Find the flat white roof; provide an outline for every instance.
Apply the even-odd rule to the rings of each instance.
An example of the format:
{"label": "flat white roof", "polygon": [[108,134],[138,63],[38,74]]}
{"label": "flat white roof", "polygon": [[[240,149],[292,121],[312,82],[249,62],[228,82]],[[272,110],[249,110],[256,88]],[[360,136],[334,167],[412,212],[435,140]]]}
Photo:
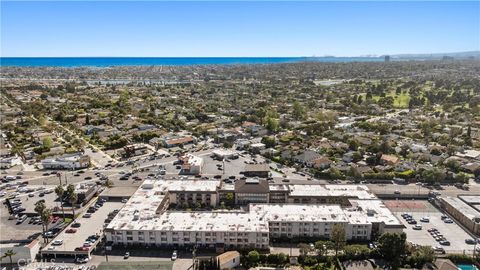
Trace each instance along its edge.
{"label": "flat white roof", "polygon": [[450,205],[457,210],[470,219],[479,218],[480,216],[480,212],[463,201],[461,199],[447,196],[448,197],[441,197],[442,200]]}
{"label": "flat white roof", "polygon": [[461,195],[463,196],[459,196],[459,198],[468,204],[480,204],[480,195]]}
{"label": "flat white roof", "polygon": [[165,187],[170,191],[188,191],[195,192],[193,191],[204,192],[215,192],[220,184],[220,180],[204,180],[197,179],[193,180],[160,180]]}
{"label": "flat white roof", "polygon": [[306,196],[311,197],[309,196],[341,197],[343,196],[348,197],[355,197],[359,199],[376,199],[375,195],[369,191],[368,187],[364,185],[289,185],[290,192],[290,196]]}
{"label": "flat white roof", "polygon": [[[355,209],[357,214],[368,220],[368,222],[374,223],[377,222],[382,222],[386,225],[397,225],[401,226],[402,224],[392,212],[384,205],[383,201],[377,199],[371,200],[351,199],[349,200],[352,205],[350,209]],[[348,213],[352,213],[349,210]]]}
{"label": "flat white roof", "polygon": [[381,201],[377,199],[370,199],[370,194],[365,186],[346,185],[348,186],[332,185],[325,186],[317,185],[306,185],[303,190],[313,189],[324,192],[327,196],[332,193],[349,195],[353,192],[359,193],[358,197],[368,199],[351,199],[352,207],[343,208],[339,205],[265,204],[251,204],[247,211],[239,210],[228,211],[182,212],[174,211],[156,212],[169,191],[215,191],[220,184],[218,180],[153,180],[147,179],[139,188],[107,227],[108,229],[119,230],[177,231],[216,231],[269,232],[269,222],[328,222],[358,224],[370,224],[376,222],[383,222],[388,225],[402,225]]}
{"label": "flat white roof", "polygon": [[249,208],[249,212],[259,218],[262,218],[274,222],[276,221],[281,222],[349,222],[343,212],[342,208],[338,205],[312,205],[290,204],[251,204]]}

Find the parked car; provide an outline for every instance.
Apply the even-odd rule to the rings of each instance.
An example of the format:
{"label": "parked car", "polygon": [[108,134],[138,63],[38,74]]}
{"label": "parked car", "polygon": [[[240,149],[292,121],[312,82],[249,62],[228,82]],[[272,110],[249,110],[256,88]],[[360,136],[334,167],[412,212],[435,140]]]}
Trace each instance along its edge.
{"label": "parked car", "polygon": [[420,225],[414,225],[412,228],[415,230],[422,230],[422,226]]}
{"label": "parked car", "polygon": [[77,257],[76,262],[78,263],[83,263],[81,264],[86,263],[89,261],[89,258],[85,256],[86,257]]}
{"label": "parked car", "polygon": [[465,243],[471,245],[475,245],[476,243],[477,242],[473,239],[465,239]]}
{"label": "parked car", "polygon": [[445,252],[444,248],[439,246],[436,246],[432,249],[436,252],[440,252],[439,253],[445,254]]}
{"label": "parked car", "polygon": [[63,244],[63,240],[59,239],[57,239],[53,241],[52,244],[53,245],[62,245]]}
{"label": "parked car", "polygon": [[177,259],[178,257],[177,252],[178,251],[174,250],[171,257],[171,261],[172,259],[173,261]]}
{"label": "parked car", "polygon": [[77,228],[81,227],[81,223],[77,222],[76,222],[72,224],[71,227],[76,228]]}
{"label": "parked car", "polygon": [[430,221],[429,217],[423,217],[419,220],[422,222],[428,223]]}
{"label": "parked car", "polygon": [[127,251],[124,255],[124,259],[128,259],[130,257],[130,253],[128,252]]}
{"label": "parked car", "polygon": [[68,229],[64,232],[69,233],[75,233],[78,231],[76,229],[72,228]]}

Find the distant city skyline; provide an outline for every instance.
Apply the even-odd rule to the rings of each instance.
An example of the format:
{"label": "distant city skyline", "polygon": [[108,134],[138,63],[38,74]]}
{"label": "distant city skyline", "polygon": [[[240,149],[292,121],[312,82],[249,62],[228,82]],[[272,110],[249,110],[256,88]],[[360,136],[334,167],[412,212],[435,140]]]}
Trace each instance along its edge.
{"label": "distant city skyline", "polygon": [[326,2],[173,2],[88,1],[84,2],[18,1],[1,1],[1,57],[231,57],[251,57],[350,56],[459,52],[480,50],[480,1],[455,2],[445,1],[410,2],[356,1]]}

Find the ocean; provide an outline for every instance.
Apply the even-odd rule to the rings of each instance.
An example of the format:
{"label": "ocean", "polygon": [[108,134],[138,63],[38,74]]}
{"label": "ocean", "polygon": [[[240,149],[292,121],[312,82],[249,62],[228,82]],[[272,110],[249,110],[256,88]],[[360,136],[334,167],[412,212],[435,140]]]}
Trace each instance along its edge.
{"label": "ocean", "polygon": [[380,62],[384,60],[383,57],[0,57],[0,66],[29,67],[100,67],[123,66],[153,66],[158,65],[175,66],[198,65],[223,65],[246,64],[277,64],[281,63],[316,62]]}

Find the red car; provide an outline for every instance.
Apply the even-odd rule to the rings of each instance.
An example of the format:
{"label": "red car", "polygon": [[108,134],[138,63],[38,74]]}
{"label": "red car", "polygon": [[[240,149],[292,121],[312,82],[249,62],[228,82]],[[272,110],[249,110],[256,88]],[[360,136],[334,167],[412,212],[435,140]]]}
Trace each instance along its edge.
{"label": "red car", "polygon": [[64,232],[69,233],[76,233],[77,230],[72,228],[68,229]]}
{"label": "red car", "polygon": [[75,251],[89,251],[90,248],[88,247],[79,247],[75,248]]}

